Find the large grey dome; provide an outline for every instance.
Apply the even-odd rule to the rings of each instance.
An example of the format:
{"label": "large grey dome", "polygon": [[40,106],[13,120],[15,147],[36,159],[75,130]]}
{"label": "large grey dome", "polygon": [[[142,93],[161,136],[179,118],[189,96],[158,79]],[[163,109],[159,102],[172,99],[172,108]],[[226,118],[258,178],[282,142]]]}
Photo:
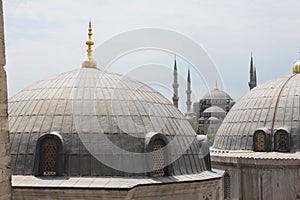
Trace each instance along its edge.
{"label": "large grey dome", "polygon": [[[106,175],[111,176],[125,176],[132,173],[132,169],[139,168],[138,174],[144,175],[150,170],[147,158],[140,158],[138,154],[149,151],[149,146],[153,138],[164,140],[165,145],[173,143],[167,148],[169,160],[173,159],[168,166],[168,175],[177,174],[196,173],[210,169],[209,155],[207,145],[202,145],[197,141],[195,132],[179,110],[157,92],[144,84],[117,74],[102,71],[96,68],[84,68],[64,73],[40,81],[22,90],[9,100],[9,121],[11,141],[11,165],[13,174],[40,175],[39,164],[43,150],[39,149],[43,137],[55,137],[63,144],[57,148],[61,149],[60,157],[63,164],[58,163],[61,170],[59,175],[89,176],[93,175],[100,176]],[[124,151],[118,152],[106,147],[110,142]],[[100,162],[97,156],[104,156],[109,163]],[[105,142],[100,138],[96,138],[100,135],[104,135],[109,140]],[[102,150],[106,148],[103,154],[97,155],[98,151],[90,153],[94,150]],[[108,165],[113,164],[122,167],[117,169]],[[130,152],[137,153],[131,156]]]}
{"label": "large grey dome", "polygon": [[229,150],[247,150],[270,151],[288,151],[295,152],[300,150],[300,74],[294,74],[271,80],[253,89],[238,101],[231,109],[225,118],[216,135],[213,147],[214,149]]}

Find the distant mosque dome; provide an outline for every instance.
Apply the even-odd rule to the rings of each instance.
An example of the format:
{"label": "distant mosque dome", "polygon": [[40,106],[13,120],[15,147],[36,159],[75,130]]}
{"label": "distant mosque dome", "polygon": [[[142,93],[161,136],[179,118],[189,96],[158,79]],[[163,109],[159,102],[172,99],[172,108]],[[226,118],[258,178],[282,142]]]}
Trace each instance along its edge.
{"label": "distant mosque dome", "polygon": [[212,117],[208,118],[208,121],[219,122],[219,119],[216,117]]}
{"label": "distant mosque dome", "polygon": [[213,148],[223,150],[243,150],[266,151],[295,152],[300,151],[300,106],[299,101],[300,95],[300,91],[299,87],[300,83],[300,74],[296,73],[300,62],[299,60],[293,67],[294,74],[285,76],[268,81],[265,83],[258,86],[250,91],[233,106],[225,118],[218,131],[214,143]]}
{"label": "distant mosque dome", "polygon": [[206,93],[202,98],[203,99],[232,99],[230,95],[224,91],[221,90],[217,87],[212,90]]}
{"label": "distant mosque dome", "polygon": [[217,106],[212,106],[210,107],[206,109],[205,109],[203,113],[222,113],[226,114],[226,112],[221,108]]}

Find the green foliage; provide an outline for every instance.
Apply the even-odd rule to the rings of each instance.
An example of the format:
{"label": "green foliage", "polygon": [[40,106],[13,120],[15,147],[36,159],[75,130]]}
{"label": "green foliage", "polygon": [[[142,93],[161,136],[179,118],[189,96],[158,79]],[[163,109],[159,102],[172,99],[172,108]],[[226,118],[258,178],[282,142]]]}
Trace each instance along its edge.
{"label": "green foliage", "polygon": [[211,133],[207,135],[207,139],[208,139],[209,146],[212,146],[216,135],[216,133]]}
{"label": "green foliage", "polygon": [[189,122],[192,127],[197,134],[201,133],[200,132],[199,124],[192,119],[188,119]]}

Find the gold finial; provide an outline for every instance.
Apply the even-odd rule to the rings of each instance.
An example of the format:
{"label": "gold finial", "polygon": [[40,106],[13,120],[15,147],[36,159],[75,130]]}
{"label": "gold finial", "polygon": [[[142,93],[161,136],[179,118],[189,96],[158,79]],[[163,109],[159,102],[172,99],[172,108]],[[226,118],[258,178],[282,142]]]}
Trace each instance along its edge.
{"label": "gold finial", "polygon": [[218,90],[218,85],[217,80],[215,86],[214,90]]}
{"label": "gold finial", "polygon": [[300,73],[300,57],[297,62],[293,65],[293,73],[295,74]]}
{"label": "gold finial", "polygon": [[97,64],[95,60],[93,59],[92,54],[93,50],[92,49],[93,44],[94,46],[94,41],[92,39],[92,34],[93,36],[92,30],[92,26],[91,21],[89,21],[88,36],[88,40],[86,42],[87,47],[88,45],[87,53],[87,57],[82,63],[82,67],[85,68],[85,67],[88,68],[96,68]]}

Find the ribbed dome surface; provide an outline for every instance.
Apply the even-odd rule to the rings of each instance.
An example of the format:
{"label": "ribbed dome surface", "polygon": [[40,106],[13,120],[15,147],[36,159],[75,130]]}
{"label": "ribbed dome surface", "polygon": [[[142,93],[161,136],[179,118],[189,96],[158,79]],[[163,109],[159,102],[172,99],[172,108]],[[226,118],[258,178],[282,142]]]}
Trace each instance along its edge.
{"label": "ribbed dome surface", "polygon": [[[134,133],[142,133],[154,131],[160,127],[160,122],[166,120],[167,124],[161,132],[172,135],[176,133],[176,119],[182,117],[180,112],[167,100],[154,90],[141,83],[121,76],[113,73],[104,73],[97,69],[80,69],[58,75],[38,82],[26,88],[10,99],[9,104],[10,128],[11,132],[46,132],[57,131],[61,133],[71,133],[75,131],[75,124],[72,123],[72,117],[74,113],[72,109],[75,104],[71,102],[73,99],[89,101],[91,106],[96,99],[94,114],[100,117],[100,124],[105,133],[122,133],[122,127],[114,126],[113,121],[113,117],[124,118],[130,117],[138,126],[129,128]],[[192,130],[188,130],[186,134],[193,134]],[[79,88],[76,95],[73,88]],[[150,114],[152,121],[152,126],[148,126],[150,122]],[[93,95],[90,91],[97,92]],[[106,118],[101,120],[102,116]]]}
{"label": "ribbed dome surface", "polygon": [[[128,174],[110,168],[95,159],[90,150],[105,148],[106,143],[97,140],[97,135],[105,134],[113,144],[128,152],[145,153],[145,139],[149,133],[159,133],[164,135],[171,141],[173,137],[178,136],[184,143],[192,140],[188,152],[179,149],[171,155],[180,158],[173,163],[172,174],[196,173],[210,168],[201,157],[199,159],[199,151],[208,151],[207,147],[200,148],[196,140],[196,134],[184,116],[167,100],[160,94],[144,84],[117,74],[102,71],[95,68],[84,68],[64,73],[40,81],[26,88],[9,100],[9,122],[11,138],[11,165],[14,174],[33,174],[37,146],[37,141],[40,136],[46,133],[56,132],[61,135],[65,149],[65,158],[64,175],[107,175],[111,176]],[[129,171],[137,166],[145,166],[145,160],[135,160],[128,154],[123,154],[108,148],[107,160],[111,160]],[[184,160],[179,154],[187,155]]]}
{"label": "ribbed dome surface", "polygon": [[204,110],[204,113],[225,113],[226,115],[226,112],[221,108],[217,106],[212,106]]}
{"label": "ribbed dome surface", "polygon": [[250,91],[233,106],[225,118],[217,133],[214,143],[213,148],[225,150],[253,150],[253,137],[255,130],[262,129],[273,138],[275,130],[285,129],[290,134],[290,152],[300,151],[300,74],[294,74],[271,80],[258,86]]}
{"label": "ribbed dome surface", "polygon": [[230,95],[223,91],[218,89],[219,88],[216,88],[212,90],[205,94],[202,99],[233,99],[230,96]]}

